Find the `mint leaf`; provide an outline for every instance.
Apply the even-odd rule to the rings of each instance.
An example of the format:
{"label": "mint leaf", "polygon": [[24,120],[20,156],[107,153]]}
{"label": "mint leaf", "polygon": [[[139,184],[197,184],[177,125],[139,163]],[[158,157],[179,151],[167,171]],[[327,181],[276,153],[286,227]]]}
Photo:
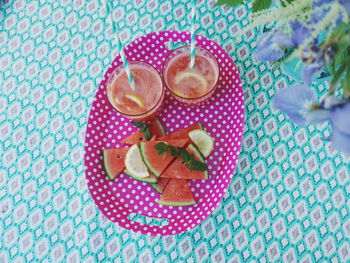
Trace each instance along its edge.
{"label": "mint leaf", "polygon": [[189,161],[189,154],[186,150],[182,148],[178,148],[178,150],[182,159],[186,162]]}
{"label": "mint leaf", "polygon": [[253,3],[253,7],[252,9],[254,13],[265,9],[269,8],[272,2],[272,0],[254,0]]}
{"label": "mint leaf", "polygon": [[243,0],[218,0],[214,6],[214,7],[218,6],[225,5],[229,6],[234,7],[238,5],[243,4]]}
{"label": "mint leaf", "polygon": [[163,154],[168,154],[166,153],[170,151],[171,155],[174,157],[181,157],[182,161],[182,164],[187,165],[192,172],[194,170],[199,171],[203,171],[207,170],[207,168],[206,164],[200,161],[196,160],[194,155],[187,152],[184,148],[178,147],[174,147],[170,145],[168,145],[162,142],[159,142],[161,143],[157,143],[154,147],[158,151],[157,155],[159,156]]}
{"label": "mint leaf", "polygon": [[136,127],[141,128],[142,128],[146,125],[144,124],[139,122],[133,121],[130,122]]}
{"label": "mint leaf", "polygon": [[151,134],[149,129],[147,127],[144,132],[143,131],[146,140],[150,140],[151,138]]}
{"label": "mint leaf", "polygon": [[193,160],[190,164],[189,167],[191,171],[195,170],[196,171],[206,171],[207,169],[207,168],[206,164],[202,162],[197,160]]}

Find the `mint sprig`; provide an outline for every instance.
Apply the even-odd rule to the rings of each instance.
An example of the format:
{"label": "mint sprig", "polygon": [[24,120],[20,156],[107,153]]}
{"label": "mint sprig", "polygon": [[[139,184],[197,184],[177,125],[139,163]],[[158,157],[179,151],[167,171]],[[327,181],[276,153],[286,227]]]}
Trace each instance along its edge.
{"label": "mint sprig", "polygon": [[160,142],[154,146],[158,153],[156,153],[160,156],[169,152],[174,157],[179,157],[183,160],[182,164],[186,165],[189,167],[190,171],[204,171],[208,170],[208,169],[205,163],[197,160],[195,160],[195,156],[186,151],[184,148],[171,146],[164,143],[165,142]]}
{"label": "mint sprig", "polygon": [[139,122],[133,121],[130,122],[136,127],[140,128],[140,132],[144,133],[144,136],[146,140],[150,140],[151,138],[151,133],[149,129],[150,125]]}

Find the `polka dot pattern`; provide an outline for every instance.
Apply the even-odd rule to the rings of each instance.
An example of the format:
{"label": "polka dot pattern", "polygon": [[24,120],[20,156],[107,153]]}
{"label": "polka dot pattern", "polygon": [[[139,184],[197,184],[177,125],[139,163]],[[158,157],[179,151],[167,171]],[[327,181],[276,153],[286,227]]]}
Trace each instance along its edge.
{"label": "polka dot pattern", "polygon": [[[215,138],[215,148],[212,154],[207,160],[210,176],[210,180],[193,180],[189,183],[197,203],[195,206],[183,207],[170,207],[158,205],[157,201],[161,197],[148,184],[136,181],[123,174],[114,181],[110,181],[106,176],[101,155],[102,149],[122,147],[121,140],[136,130],[127,119],[115,111],[108,102],[105,92],[106,81],[114,68],[121,64],[120,56],[116,58],[108,69],[98,89],[91,109],[87,126],[85,144],[85,170],[87,182],[91,195],[101,212],[112,221],[127,229],[147,235],[162,236],[178,234],[189,230],[195,227],[207,218],[215,209],[227,190],[236,166],[241,147],[244,119],[244,101],[242,87],[238,72],[232,60],[224,49],[214,42],[198,35],[196,39],[198,45],[208,49],[218,60],[220,67],[220,78],[217,90],[208,103],[198,108],[184,107],[172,98],[170,94],[166,94],[164,108],[159,117],[169,133],[176,130],[201,121],[207,130]],[[177,42],[187,42],[191,38],[188,32],[162,31],[148,34],[137,39],[125,47],[125,51],[128,60],[137,60],[146,61],[154,66],[160,72],[163,61],[169,52],[165,43],[171,40]],[[148,217],[167,218],[169,223],[161,226],[142,224],[128,218],[129,213],[137,213]]]}

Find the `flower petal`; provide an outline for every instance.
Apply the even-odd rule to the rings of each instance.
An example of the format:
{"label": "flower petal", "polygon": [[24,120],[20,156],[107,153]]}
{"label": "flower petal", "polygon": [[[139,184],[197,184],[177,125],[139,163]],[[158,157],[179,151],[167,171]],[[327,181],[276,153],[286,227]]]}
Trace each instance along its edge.
{"label": "flower petal", "polygon": [[331,120],[335,128],[345,134],[350,136],[350,104],[348,104],[346,105],[341,107],[337,107],[332,111]]}
{"label": "flower petal", "polygon": [[257,49],[254,53],[255,58],[260,61],[274,61],[278,60],[283,57],[284,53],[284,51],[277,47],[273,47],[273,45],[269,46],[271,47],[261,48]]}
{"label": "flower petal", "polygon": [[302,72],[302,78],[305,84],[307,85],[311,83],[314,76],[322,70],[323,66],[316,63],[314,64],[304,64]]}
{"label": "flower petal", "polygon": [[331,116],[331,110],[321,109],[319,110],[310,110],[306,112],[305,113],[304,115],[308,124],[314,124],[319,123],[330,120]]}
{"label": "flower petal", "polygon": [[348,135],[338,130],[336,126],[332,125],[333,129],[333,134],[331,140],[333,147],[337,150],[345,153],[350,154],[350,135]]}
{"label": "flower petal", "polygon": [[273,106],[278,109],[284,111],[292,121],[299,125],[306,125],[307,121],[303,113],[304,112],[310,110],[306,108],[307,102],[315,101],[315,95],[311,89],[300,84],[295,84],[291,86],[280,90],[276,94],[273,102]]}
{"label": "flower petal", "polygon": [[292,41],[293,45],[297,46],[300,45],[309,37],[310,33],[308,29],[300,23],[298,22],[291,22],[291,26],[293,30],[291,41]]}

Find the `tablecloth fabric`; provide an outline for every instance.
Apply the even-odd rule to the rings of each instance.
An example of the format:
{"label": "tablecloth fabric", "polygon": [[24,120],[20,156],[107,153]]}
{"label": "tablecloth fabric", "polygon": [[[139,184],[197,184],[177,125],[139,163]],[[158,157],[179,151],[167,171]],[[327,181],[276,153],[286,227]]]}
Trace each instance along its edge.
{"label": "tablecloth fabric", "polygon": [[[272,108],[271,103],[275,91],[290,84],[291,80],[280,70],[254,60],[252,53],[256,46],[256,31],[248,32],[242,39],[232,40],[239,30],[249,24],[250,3],[234,9],[227,7],[213,7],[215,1],[197,1],[198,33],[219,43],[227,50],[237,64],[244,85],[246,120],[242,152],[234,178],[221,204],[210,217],[197,228],[181,235],[157,238],[140,235],[123,229],[104,218],[92,201],[85,183],[83,160],[84,136],[89,110],[102,75],[116,54],[109,27],[103,18],[102,5],[97,1],[38,1],[0,1],[0,155],[0,262],[254,262],[350,262],[350,206],[349,157],[334,151],[328,142],[323,142],[321,138],[330,136],[331,132],[327,124],[298,128],[282,113]],[[190,1],[123,0],[114,9],[123,42],[127,43],[137,37],[153,31],[170,30],[190,30],[189,19]],[[320,96],[326,92],[325,83],[314,83],[314,89]]]}

